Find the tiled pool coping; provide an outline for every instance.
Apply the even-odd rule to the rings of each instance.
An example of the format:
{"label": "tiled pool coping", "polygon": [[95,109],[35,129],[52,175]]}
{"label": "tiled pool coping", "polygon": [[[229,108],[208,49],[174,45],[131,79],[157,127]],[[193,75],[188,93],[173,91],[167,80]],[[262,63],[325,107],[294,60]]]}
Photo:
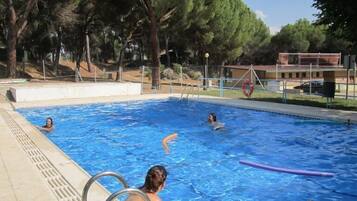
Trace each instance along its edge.
{"label": "tiled pool coping", "polygon": [[[31,163],[25,163],[28,167],[28,171],[37,171],[36,178],[32,181],[26,181],[15,185],[11,177],[15,177],[16,173],[0,174],[0,178],[7,177],[8,183],[4,182],[0,183],[0,187],[4,186],[4,188],[0,188],[0,195],[3,193],[1,189],[13,192],[7,200],[23,200],[20,191],[15,191],[16,185],[32,185],[30,183],[40,180],[42,187],[48,191],[42,190],[42,198],[37,197],[32,200],[80,200],[80,195],[85,184],[90,177],[87,173],[65,154],[45,136],[31,125],[27,120],[18,113],[12,109],[38,107],[82,104],[101,103],[120,102],[127,101],[157,99],[180,98],[179,94],[155,94],[151,95],[111,97],[94,98],[86,99],[73,99],[49,101],[42,101],[18,103],[11,103],[12,107],[4,103],[0,104],[0,124],[2,117],[4,124],[0,126],[5,128],[0,137],[5,138],[10,141],[15,142],[18,146],[17,154],[25,155]],[[199,99],[193,98],[187,101],[200,101],[210,103],[263,111],[274,112],[283,114],[314,118],[334,120],[334,121],[347,122],[348,118],[353,123],[357,123],[357,112],[326,109],[275,103],[261,102],[202,96]],[[109,194],[102,186],[98,184],[92,187],[89,195],[92,200],[105,200]],[[2,160],[0,164],[0,172],[3,165],[5,170],[9,165],[7,161],[3,159],[5,155],[0,155]],[[0,147],[0,153],[5,153],[4,149],[9,145],[4,143]],[[38,161],[36,162],[36,157],[42,158],[47,164]],[[33,144],[33,148],[26,148],[27,144]],[[53,185],[53,178],[56,183],[60,183],[63,185]],[[20,133],[20,137],[16,137],[16,132]],[[49,195],[45,196],[46,192]],[[0,200],[3,200],[1,196]],[[66,198],[67,193],[68,199]]]}

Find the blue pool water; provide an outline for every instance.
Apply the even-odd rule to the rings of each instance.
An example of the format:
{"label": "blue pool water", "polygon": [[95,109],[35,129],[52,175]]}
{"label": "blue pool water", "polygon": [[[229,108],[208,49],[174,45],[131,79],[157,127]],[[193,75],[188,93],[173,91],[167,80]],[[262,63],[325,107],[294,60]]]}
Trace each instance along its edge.
{"label": "blue pool water", "polygon": [[[19,110],[33,125],[42,125],[48,115],[54,118],[55,130],[46,136],[88,172],[92,175],[102,171],[114,171],[123,174],[131,186],[139,186],[143,183],[148,167],[157,164],[161,164],[167,167],[169,174],[165,188],[160,194],[163,200],[178,201],[198,200],[202,201],[225,200],[280,200],[284,201],[319,200],[357,200],[357,165],[357,126],[277,114],[204,103],[190,103],[168,100],[164,101],[143,101],[107,104],[99,104],[28,109]],[[267,171],[240,165],[238,160],[248,160],[276,166],[310,170],[316,170],[337,173],[334,178],[308,177]],[[214,132],[206,122],[208,112],[216,112],[219,120],[225,123],[226,129]],[[178,138],[170,144],[171,153],[166,156],[161,145],[162,138],[173,132],[178,132]],[[105,179],[100,182],[113,192],[119,188],[113,179]]]}

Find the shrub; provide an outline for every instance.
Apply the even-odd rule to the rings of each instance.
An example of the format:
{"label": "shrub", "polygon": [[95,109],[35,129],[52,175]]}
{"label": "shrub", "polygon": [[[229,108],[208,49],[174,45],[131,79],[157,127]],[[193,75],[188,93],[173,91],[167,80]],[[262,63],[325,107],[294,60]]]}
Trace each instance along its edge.
{"label": "shrub", "polygon": [[188,76],[189,76],[193,79],[196,80],[202,77],[202,75],[200,71],[196,71],[190,70],[187,72]]}
{"label": "shrub", "polygon": [[163,70],[162,75],[163,78],[169,79],[173,80],[171,79],[177,79],[179,76],[175,73],[173,69],[169,68],[165,68],[167,69]]}
{"label": "shrub", "polygon": [[183,68],[181,64],[175,63],[173,63],[173,69],[175,73],[180,74],[181,72],[181,68]]}

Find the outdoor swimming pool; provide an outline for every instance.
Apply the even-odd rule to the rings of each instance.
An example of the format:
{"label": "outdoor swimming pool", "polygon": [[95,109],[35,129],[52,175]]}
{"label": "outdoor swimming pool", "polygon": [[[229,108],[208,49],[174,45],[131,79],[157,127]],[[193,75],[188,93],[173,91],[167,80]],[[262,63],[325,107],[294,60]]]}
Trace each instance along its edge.
{"label": "outdoor swimming pool", "polygon": [[[169,174],[165,189],[160,194],[163,200],[205,200],[297,200],[357,200],[356,190],[357,182],[357,126],[290,116],[198,102],[179,102],[175,100],[166,100],[162,101],[139,101],[118,103],[24,109],[17,110],[35,125],[42,125],[48,115],[54,118],[55,130],[46,136],[52,141],[91,175],[104,171],[114,171],[123,174],[130,186],[138,187],[143,184],[147,169],[156,164],[161,164],[167,167]],[[253,168],[239,164],[239,160],[248,160],[276,166],[330,172],[337,175],[331,178],[311,177],[272,172]],[[208,112],[216,112],[219,120],[225,123],[226,129],[214,132],[207,122]],[[170,146],[172,154],[166,155],[161,146],[162,138],[173,132],[178,132],[179,136]],[[119,189],[117,183],[111,179],[103,179],[102,184],[112,191]]]}

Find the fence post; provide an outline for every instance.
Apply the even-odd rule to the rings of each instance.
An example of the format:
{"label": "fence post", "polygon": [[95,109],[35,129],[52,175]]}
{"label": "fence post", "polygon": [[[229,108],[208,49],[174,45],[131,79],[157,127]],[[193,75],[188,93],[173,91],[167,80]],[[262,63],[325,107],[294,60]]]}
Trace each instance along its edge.
{"label": "fence post", "polygon": [[354,64],[353,73],[353,99],[356,99],[356,63]]}
{"label": "fence post", "polygon": [[183,83],[183,75],[182,64],[180,67],[180,83],[182,89]]}
{"label": "fence post", "polygon": [[223,84],[223,79],[224,78],[220,77],[220,97],[224,97]]}
{"label": "fence post", "polygon": [[122,76],[123,68],[121,65],[119,68],[119,82],[122,82]]}
{"label": "fence post", "polygon": [[97,81],[96,76],[97,78],[97,73],[96,72],[97,66],[94,66],[94,80],[95,84]]}
{"label": "fence post", "polygon": [[200,98],[200,94],[201,82],[199,82],[198,85],[198,101]]}
{"label": "fence post", "polygon": [[287,81],[283,80],[283,103],[286,103],[286,97],[287,99],[286,94],[286,82]]}
{"label": "fence post", "polygon": [[141,83],[141,94],[145,93],[144,92],[144,77],[145,71],[145,67],[143,64],[142,68]]}
{"label": "fence post", "polygon": [[172,80],[170,80],[169,94],[172,94]]}
{"label": "fence post", "polygon": [[345,99],[348,100],[348,96],[349,82],[349,68],[347,68],[346,83],[346,95]]}
{"label": "fence post", "polygon": [[310,62],[310,67],[309,72],[310,70],[309,75],[309,95],[311,95],[312,91],[312,65]]}
{"label": "fence post", "polygon": [[44,58],[42,61],[43,75],[43,80],[46,80],[46,76],[45,63]]}

